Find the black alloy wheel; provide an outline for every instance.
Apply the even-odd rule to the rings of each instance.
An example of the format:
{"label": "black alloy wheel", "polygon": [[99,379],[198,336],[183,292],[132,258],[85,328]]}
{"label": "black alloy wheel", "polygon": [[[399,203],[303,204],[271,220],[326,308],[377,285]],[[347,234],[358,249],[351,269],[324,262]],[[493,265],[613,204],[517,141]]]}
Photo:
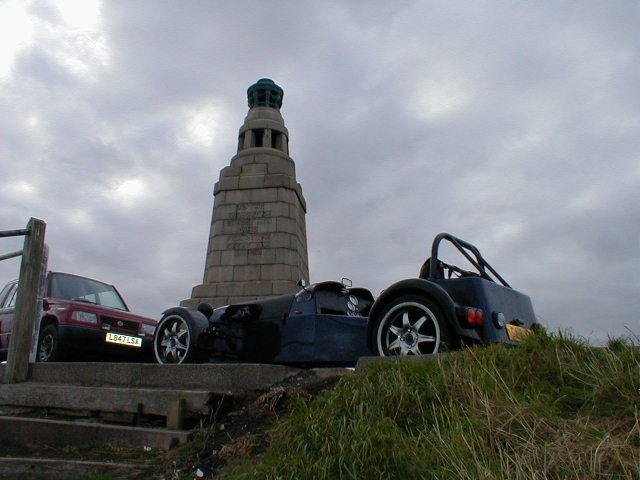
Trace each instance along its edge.
{"label": "black alloy wheel", "polygon": [[197,338],[201,330],[190,315],[186,313],[178,311],[174,311],[165,315],[160,321],[156,329],[153,342],[154,355],[157,362],[163,364],[197,363],[204,361],[203,352],[199,351],[196,344]]}
{"label": "black alloy wheel", "polygon": [[449,337],[447,325],[440,310],[436,304],[423,296],[414,294],[397,297],[386,306],[379,315],[372,332],[374,336],[372,343],[376,352],[382,356],[392,356],[425,355],[438,353],[444,344],[448,343]]}
{"label": "black alloy wheel", "polygon": [[55,325],[47,325],[40,331],[38,341],[36,359],[39,362],[52,362],[60,359],[60,350],[58,331]]}

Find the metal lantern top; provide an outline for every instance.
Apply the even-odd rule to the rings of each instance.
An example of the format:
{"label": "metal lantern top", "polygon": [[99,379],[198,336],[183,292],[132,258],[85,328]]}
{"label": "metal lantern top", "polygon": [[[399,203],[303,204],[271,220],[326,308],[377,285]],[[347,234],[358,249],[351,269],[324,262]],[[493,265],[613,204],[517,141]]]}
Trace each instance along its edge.
{"label": "metal lantern top", "polygon": [[257,107],[269,107],[279,109],[281,106],[284,93],[282,88],[275,84],[271,79],[265,78],[259,80],[248,88],[247,92],[248,100],[248,105],[250,108]]}

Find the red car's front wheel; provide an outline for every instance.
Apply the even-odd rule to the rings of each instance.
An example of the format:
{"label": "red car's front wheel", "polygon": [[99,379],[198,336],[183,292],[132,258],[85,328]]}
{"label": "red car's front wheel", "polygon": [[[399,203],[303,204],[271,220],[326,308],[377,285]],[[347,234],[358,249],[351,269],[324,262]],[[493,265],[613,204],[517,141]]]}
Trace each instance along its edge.
{"label": "red car's front wheel", "polygon": [[36,359],[37,362],[49,362],[62,360],[63,354],[63,350],[60,344],[58,330],[55,325],[49,324],[40,330],[38,340]]}

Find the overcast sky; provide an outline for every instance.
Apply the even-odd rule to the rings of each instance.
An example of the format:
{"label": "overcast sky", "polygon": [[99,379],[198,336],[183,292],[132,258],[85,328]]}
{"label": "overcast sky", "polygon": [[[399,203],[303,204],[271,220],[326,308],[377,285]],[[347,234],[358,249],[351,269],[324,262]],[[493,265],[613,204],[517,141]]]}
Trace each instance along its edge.
{"label": "overcast sky", "polygon": [[[597,342],[608,335],[639,334],[640,281],[640,8],[637,1],[526,2],[408,1],[283,2],[267,1],[0,1],[0,229],[22,228],[31,215],[46,220],[51,269],[84,275],[116,284],[134,311],[158,318],[162,310],[185,298],[202,279],[215,180],[236,151],[237,132],[247,112],[246,88],[260,78],[270,77],[284,89],[283,117],[290,132],[290,149],[308,205],[307,225],[312,282],[347,277],[377,294],[392,282],[416,275],[435,234],[445,230],[476,244],[513,287],[530,295],[537,314],[550,329],[570,329]],[[19,259],[0,263],[0,282],[17,277]],[[1,254],[19,248],[21,239],[2,239]]]}

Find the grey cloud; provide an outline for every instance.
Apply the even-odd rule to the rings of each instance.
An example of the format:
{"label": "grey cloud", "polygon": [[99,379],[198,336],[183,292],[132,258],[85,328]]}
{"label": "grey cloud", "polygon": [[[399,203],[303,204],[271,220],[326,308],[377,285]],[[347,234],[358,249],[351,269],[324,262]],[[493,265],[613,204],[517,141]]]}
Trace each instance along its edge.
{"label": "grey cloud", "polygon": [[[1,80],[0,155],[0,226],[17,228],[33,215],[47,220],[52,267],[117,283],[135,310],[153,316],[189,295],[190,288],[201,281],[211,211],[213,182],[236,150],[236,132],[246,112],[245,88],[260,77],[273,77],[285,90],[283,114],[291,135],[291,149],[309,206],[308,229],[312,279],[319,280],[348,276],[376,293],[396,279],[415,275],[436,232],[450,231],[476,243],[514,286],[530,294],[539,314],[553,328],[569,328],[598,340],[638,328],[638,245],[640,218],[638,155],[640,151],[639,11],[633,2],[584,2],[580,4],[485,2],[218,2],[109,2],[102,4],[99,24],[87,35],[98,43],[79,46],[86,73],[80,75],[64,62],[65,42],[83,42],[66,34],[64,22],[53,4],[39,0],[29,8],[41,27],[32,44],[17,54],[11,75]],[[203,107],[218,112],[208,125],[214,142],[204,144],[189,135],[188,124]],[[127,179],[141,182],[142,193],[125,202],[113,192]],[[17,262],[0,264],[0,279],[16,276]],[[107,61],[91,49],[104,41]]]}

